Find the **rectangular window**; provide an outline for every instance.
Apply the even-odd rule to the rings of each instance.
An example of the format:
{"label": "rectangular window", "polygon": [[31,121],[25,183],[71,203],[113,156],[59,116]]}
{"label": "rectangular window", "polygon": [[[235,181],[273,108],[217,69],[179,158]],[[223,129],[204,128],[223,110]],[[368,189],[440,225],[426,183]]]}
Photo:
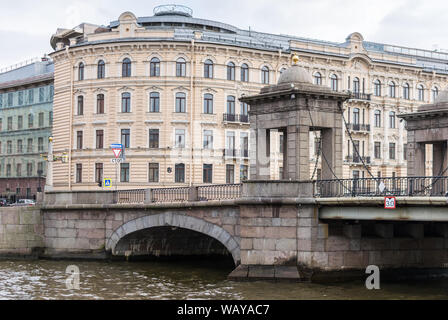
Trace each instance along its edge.
{"label": "rectangular window", "polygon": [[29,177],[33,175],[33,167],[32,163],[28,163],[27,166],[27,176],[29,176]]}
{"label": "rectangular window", "polygon": [[43,141],[43,137],[39,137],[38,140],[38,152],[43,152],[44,150]]}
{"label": "rectangular window", "polygon": [[120,180],[122,182],[129,182],[130,170],[130,164],[128,163],[121,163],[120,170],[121,168]]}
{"label": "rectangular window", "polygon": [[122,96],[122,113],[130,113],[131,111],[131,97],[130,93],[123,93]]}
{"label": "rectangular window", "polygon": [[33,114],[29,114],[28,117],[28,126],[29,128],[33,128],[34,124],[34,118]]}
{"label": "rectangular window", "polygon": [[33,151],[33,139],[31,138],[30,137],[27,141],[27,151],[28,153],[32,153]]}
{"label": "rectangular window", "polygon": [[185,148],[185,130],[183,129],[176,129],[175,132],[175,144],[176,148]]}
{"label": "rectangular window", "polygon": [[22,175],[22,166],[21,164],[17,164],[16,169],[16,175],[17,177],[21,177]]}
{"label": "rectangular window", "polygon": [[17,143],[17,153],[22,153],[23,151],[23,144],[22,140],[18,140]]}
{"label": "rectangular window", "polygon": [[13,93],[8,93],[8,105],[9,107],[13,106]]}
{"label": "rectangular window", "polygon": [[211,164],[204,164],[203,167],[203,183],[212,183],[213,171],[213,165]]}
{"label": "rectangular window", "polygon": [[159,93],[155,92],[154,92],[150,94],[150,112],[156,113],[160,112],[160,97]]}
{"label": "rectangular window", "polygon": [[3,94],[0,94],[0,108],[4,107],[3,106]]}
{"label": "rectangular window", "polygon": [[18,104],[19,106],[23,105],[23,101],[24,103],[23,99],[24,93],[23,91],[19,91],[18,94]]}
{"label": "rectangular window", "polygon": [[82,149],[83,147],[83,132],[81,131],[77,131],[77,149]]}
{"label": "rectangular window", "polygon": [[98,183],[102,183],[103,181],[103,163],[96,163],[95,166],[95,181]]}
{"label": "rectangular window", "polygon": [[234,156],[236,155],[235,144],[235,132],[231,131],[232,132],[227,132],[226,139],[226,156]]}
{"label": "rectangular window", "polygon": [[23,116],[19,115],[18,118],[18,130],[24,129],[23,128]]}
{"label": "rectangular window", "polygon": [[389,143],[389,159],[390,159],[394,160],[395,158],[395,143]]}
{"label": "rectangular window", "polygon": [[176,164],[175,167],[175,182],[178,183],[184,183],[185,181],[185,164],[181,163],[183,164]]}
{"label": "rectangular window", "polygon": [[76,183],[82,183],[82,164],[76,164]]}
{"label": "rectangular window", "polygon": [[182,93],[180,93],[176,95],[176,113],[185,113],[186,111],[186,95]]}
{"label": "rectangular window", "polygon": [[99,94],[97,97],[97,114],[104,114],[104,96],[103,94]]}
{"label": "rectangular window", "polygon": [[40,113],[39,114],[39,121],[38,119],[39,123],[39,127],[43,127],[44,125],[44,113],[42,112]]}
{"label": "rectangular window", "polygon": [[13,124],[13,117],[8,117],[7,124],[7,130],[10,131],[11,131],[13,127],[12,122]]}
{"label": "rectangular window", "polygon": [[130,148],[130,129],[122,129],[121,132],[121,143],[124,147],[125,148]]}
{"label": "rectangular window", "polygon": [[381,142],[375,142],[374,147],[374,155],[375,159],[380,159],[381,157]]}
{"label": "rectangular window", "polygon": [[159,164],[157,163],[149,163],[149,182],[154,183],[159,182]]}
{"label": "rectangular window", "polygon": [[[241,165],[240,168],[240,180],[243,181],[248,180],[248,166],[246,165]],[[280,178],[282,178],[282,174],[281,173]]]}
{"label": "rectangular window", "polygon": [[12,154],[12,141],[7,141],[7,154]]}
{"label": "rectangular window", "polygon": [[279,152],[282,153],[283,153],[284,150],[283,149],[284,145],[283,147],[284,141],[284,136],[282,133],[279,137]]}
{"label": "rectangular window", "polygon": [[53,123],[53,113],[51,110],[49,113],[49,125],[51,126]]}
{"label": "rectangular window", "polygon": [[407,160],[407,144],[404,144],[403,147],[403,159],[406,160]]}
{"label": "rectangular window", "polygon": [[45,94],[44,87],[40,87],[42,88],[39,88],[39,102],[44,102],[45,98]]}
{"label": "rectangular window", "polygon": [[7,164],[6,167],[6,176],[9,177],[11,176],[11,164]]}
{"label": "rectangular window", "polygon": [[77,109],[77,115],[83,115],[84,107],[84,97],[82,96],[78,96]]}
{"label": "rectangular window", "polygon": [[229,184],[234,184],[234,175],[235,177],[234,170],[234,165],[226,165],[226,183]]}
{"label": "rectangular window", "polygon": [[159,129],[150,129],[149,132],[149,148],[159,148]]}
{"label": "rectangular window", "polygon": [[42,176],[44,173],[44,162],[38,162],[38,172],[37,172],[39,176]]}
{"label": "rectangular window", "polygon": [[204,130],[204,143],[203,148],[206,149],[213,149],[213,131],[211,130]]}
{"label": "rectangular window", "polygon": [[102,130],[96,130],[96,149],[103,149],[104,145],[104,131]]}
{"label": "rectangular window", "polygon": [[249,149],[248,151],[249,143],[248,134],[245,132],[241,132],[240,137],[241,157],[246,158],[250,157],[249,156]]}
{"label": "rectangular window", "polygon": [[3,124],[2,118],[0,118],[0,132],[3,128],[2,127],[2,122]]}
{"label": "rectangular window", "polygon": [[34,91],[33,89],[29,89],[28,92],[28,102],[29,104],[33,104],[34,102]]}

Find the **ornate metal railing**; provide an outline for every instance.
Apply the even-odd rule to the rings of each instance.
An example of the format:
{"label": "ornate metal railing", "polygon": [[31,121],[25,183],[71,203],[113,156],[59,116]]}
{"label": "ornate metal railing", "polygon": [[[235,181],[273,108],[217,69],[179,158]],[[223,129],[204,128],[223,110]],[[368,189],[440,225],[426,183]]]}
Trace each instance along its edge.
{"label": "ornate metal railing", "polygon": [[222,185],[216,185],[202,186],[198,187],[198,198],[200,201],[221,200],[228,200],[237,199],[241,197],[241,190],[242,184],[226,184]]}
{"label": "ornate metal railing", "polygon": [[371,94],[367,94],[359,92],[352,92],[351,97],[351,99],[365,100],[370,101],[371,99]]}
{"label": "ornate metal railing", "polygon": [[175,188],[168,188],[152,189],[151,194],[151,202],[159,203],[170,202],[183,202],[188,201],[189,197],[189,192],[190,188],[188,187],[177,187]]}
{"label": "ornate metal railing", "polygon": [[350,130],[355,131],[370,131],[370,125],[368,124],[361,124],[349,123],[348,126]]}
{"label": "ornate metal railing", "polygon": [[446,196],[448,193],[448,177],[389,177],[385,178],[370,178],[350,179],[328,180],[320,180],[314,182],[314,197],[356,197],[365,196],[369,197],[382,196]]}
{"label": "ornate metal railing", "polygon": [[145,201],[146,190],[144,189],[139,189],[135,190],[126,190],[114,191],[114,203],[121,204],[127,204],[144,203]]}
{"label": "ornate metal railing", "polygon": [[226,113],[224,114],[223,115],[223,121],[226,122],[234,122],[245,123],[249,123],[249,116],[247,115],[241,114],[243,115],[234,114],[230,114]]}

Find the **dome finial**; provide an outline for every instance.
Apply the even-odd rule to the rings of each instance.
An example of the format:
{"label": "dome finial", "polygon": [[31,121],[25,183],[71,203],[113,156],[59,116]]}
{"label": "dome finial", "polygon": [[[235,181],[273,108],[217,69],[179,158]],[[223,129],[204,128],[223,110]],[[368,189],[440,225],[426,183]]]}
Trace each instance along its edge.
{"label": "dome finial", "polygon": [[298,65],[299,59],[298,55],[296,54],[295,53],[292,57],[292,65]]}

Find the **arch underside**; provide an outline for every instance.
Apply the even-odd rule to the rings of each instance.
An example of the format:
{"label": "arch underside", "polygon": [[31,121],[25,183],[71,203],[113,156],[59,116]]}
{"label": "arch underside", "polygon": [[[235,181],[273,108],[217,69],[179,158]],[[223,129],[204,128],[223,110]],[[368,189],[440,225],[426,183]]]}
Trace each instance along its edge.
{"label": "arch underside", "polygon": [[110,250],[114,256],[118,253],[116,251],[117,245],[121,239],[128,235],[141,230],[158,227],[174,227],[181,228],[198,232],[208,236],[220,242],[230,253],[236,265],[240,264],[240,248],[238,243],[232,235],[219,226],[206,221],[205,220],[180,214],[172,213],[159,214],[146,216],[132,220],[124,224],[115,230],[107,241],[106,250]]}

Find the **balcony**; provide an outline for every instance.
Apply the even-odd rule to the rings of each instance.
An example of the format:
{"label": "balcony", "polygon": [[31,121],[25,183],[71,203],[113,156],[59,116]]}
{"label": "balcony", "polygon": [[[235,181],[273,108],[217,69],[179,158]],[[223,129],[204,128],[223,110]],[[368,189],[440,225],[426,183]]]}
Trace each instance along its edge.
{"label": "balcony", "polygon": [[249,116],[247,115],[228,114],[226,114],[223,114],[223,121],[229,123],[249,123]]}
{"label": "balcony", "polygon": [[241,150],[233,149],[224,149],[223,152],[224,157],[229,158],[249,158],[249,150],[245,149]]}
{"label": "balcony", "polygon": [[359,92],[352,92],[351,97],[349,98],[353,99],[362,100],[370,101],[371,99],[371,94],[367,94]]}
{"label": "balcony", "polygon": [[370,164],[371,162],[371,158],[369,155],[368,157],[364,156],[360,157],[357,155],[353,155],[351,156],[347,156],[345,159],[345,161],[350,163],[357,164],[362,164],[363,161],[366,164]]}
{"label": "balcony", "polygon": [[370,125],[368,124],[356,124],[350,123],[349,122],[348,127],[351,131],[360,132],[370,132]]}

